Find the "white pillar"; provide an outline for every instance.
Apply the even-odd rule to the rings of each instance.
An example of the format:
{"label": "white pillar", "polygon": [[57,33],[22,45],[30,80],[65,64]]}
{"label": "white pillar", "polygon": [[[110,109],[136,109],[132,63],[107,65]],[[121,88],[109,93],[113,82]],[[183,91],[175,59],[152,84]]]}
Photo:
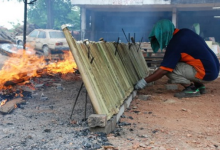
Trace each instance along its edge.
{"label": "white pillar", "polygon": [[175,8],[173,8],[172,13],[172,22],[177,29],[177,9]]}
{"label": "white pillar", "polygon": [[81,8],[81,40],[84,40],[85,39],[86,25],[86,9],[85,8]]}

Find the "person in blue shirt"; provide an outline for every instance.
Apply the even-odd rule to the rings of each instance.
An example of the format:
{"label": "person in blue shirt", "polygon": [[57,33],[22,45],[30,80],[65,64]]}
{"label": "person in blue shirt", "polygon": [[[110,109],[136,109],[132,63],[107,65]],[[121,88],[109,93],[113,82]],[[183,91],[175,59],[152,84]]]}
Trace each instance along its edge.
{"label": "person in blue shirt", "polygon": [[152,74],[145,78],[140,80],[135,86],[135,89],[143,89],[149,82],[155,81],[159,79],[165,75],[169,78],[169,82],[174,83],[181,84],[184,88],[184,90],[178,93],[175,93],[174,96],[179,98],[199,96],[205,93],[205,88],[204,84],[214,80],[218,77],[219,71],[219,61],[217,57],[213,51],[209,48],[204,40],[196,33],[189,29],[178,29],[174,27],[173,23],[169,20],[164,19],[157,22],[151,32],[149,37],[153,51],[156,52],[160,49],[160,50],[165,49],[165,54],[162,62],[159,68]]}

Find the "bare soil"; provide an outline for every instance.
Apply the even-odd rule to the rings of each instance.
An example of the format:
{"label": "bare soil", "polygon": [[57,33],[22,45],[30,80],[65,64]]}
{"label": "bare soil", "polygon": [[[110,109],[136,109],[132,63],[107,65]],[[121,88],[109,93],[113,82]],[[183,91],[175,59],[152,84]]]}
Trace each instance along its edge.
{"label": "bare soil", "polygon": [[[172,91],[165,88],[168,79],[164,76],[163,78],[155,82],[155,85],[149,86],[138,92],[137,98],[132,103],[129,109],[124,114],[120,121],[125,122],[125,126],[119,127],[115,134],[109,134],[109,141],[119,149],[127,150],[130,149],[141,149],[176,150],[215,150],[220,149],[220,112],[219,114],[220,102],[219,98],[220,94],[219,84],[220,86],[220,78],[206,85],[206,94],[204,94],[199,97],[179,99],[173,96],[174,93],[182,90],[181,85],[178,90]],[[149,95],[150,99],[146,100],[140,99],[141,95]]]}
{"label": "bare soil", "polygon": [[[158,150],[216,150],[220,149],[220,115],[219,110],[220,106],[220,102],[219,98],[220,94],[220,78],[206,85],[207,93],[199,97],[178,99],[172,95],[182,90],[180,86],[178,90],[167,90],[165,86],[167,83],[167,78],[165,77],[155,82],[154,85],[148,86],[144,89],[139,91],[136,97],[121,118],[115,130],[111,133],[107,135],[94,133],[89,132],[87,123],[84,119],[85,115],[85,101],[86,91],[84,87],[80,95],[71,119],[70,116],[75,99],[79,91],[80,86],[82,82],[80,79],[70,75],[63,78],[42,78],[38,80],[45,83],[45,85],[32,92],[32,97],[26,100],[26,104],[21,105],[9,114],[0,114],[0,150],[59,150],[108,149],[103,147],[110,144],[109,150],[113,149],[126,150],[143,150],[147,149]],[[88,98],[86,109],[87,110],[86,117],[93,113],[92,106]],[[148,95],[149,99],[142,99],[142,95]],[[42,99],[42,95],[48,99]],[[0,64],[2,66],[3,60]]]}

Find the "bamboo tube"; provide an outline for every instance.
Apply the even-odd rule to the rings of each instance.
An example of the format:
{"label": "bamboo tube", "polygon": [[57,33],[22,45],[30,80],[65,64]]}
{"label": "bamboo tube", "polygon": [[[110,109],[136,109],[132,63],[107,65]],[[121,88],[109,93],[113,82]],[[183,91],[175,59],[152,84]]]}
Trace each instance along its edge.
{"label": "bamboo tube", "polygon": [[78,55],[78,53],[75,47],[76,47],[76,44],[74,40],[70,34],[68,29],[67,29],[66,25],[62,25],[62,27],[61,27],[63,31],[69,46],[73,56],[76,62],[79,69],[80,73],[82,73],[82,78],[84,82],[84,83],[92,101],[93,106],[97,114],[101,114],[102,112],[100,108],[100,105],[99,105],[97,97],[95,93],[94,88],[89,80],[85,75],[86,74],[82,64]]}
{"label": "bamboo tube", "polygon": [[131,83],[130,81],[129,83],[128,77],[121,61],[118,54],[116,53],[115,52],[116,49],[113,43],[105,43],[106,49],[107,49],[106,52],[109,57],[110,60],[109,61],[111,60],[113,67],[113,71],[115,74],[117,81],[118,82],[119,82],[121,86],[120,85],[120,89],[123,89],[123,95],[125,99],[130,93],[133,89],[133,87]]}
{"label": "bamboo tube", "polygon": [[141,51],[137,49],[137,45],[131,45],[130,48],[130,50],[128,50],[128,53],[134,67],[138,75],[139,79],[142,78],[146,77],[147,76],[149,71],[148,72],[148,68],[143,56],[142,52]]}
{"label": "bamboo tube", "polygon": [[[121,46],[122,45],[118,45],[117,47],[117,51],[118,50],[116,54],[117,62],[119,62],[119,63],[121,67],[120,71],[124,70],[123,71],[123,76],[127,82],[129,88],[130,87],[131,89],[131,86],[133,91],[133,85],[130,79],[131,73],[129,73],[127,67],[126,67],[127,65],[125,61],[125,57],[123,57]],[[111,47],[112,48],[115,50],[114,48],[116,47],[112,44],[109,44]]]}
{"label": "bamboo tube", "polygon": [[113,56],[110,54],[114,54],[114,52],[115,48],[111,49],[110,50],[108,46],[107,48],[107,43],[103,42],[101,42],[102,45],[105,50],[105,51],[104,55],[105,53],[108,62],[107,63],[109,64],[109,68],[112,73],[115,87],[114,89],[118,91],[116,92],[119,92],[119,96],[120,96],[117,103],[119,104],[117,105],[121,105],[123,102],[125,98],[125,88],[127,88],[125,84],[123,84],[123,80],[124,81],[121,75],[120,76],[120,72],[119,68],[121,68],[120,64],[115,65],[117,64],[115,64],[114,59],[115,56],[111,57]]}
{"label": "bamboo tube", "polygon": [[[110,114],[109,110],[108,112],[108,107],[104,102],[107,97],[106,96],[103,92],[103,89],[106,89],[104,88],[99,88],[103,86],[103,84],[98,81],[102,81],[98,79],[103,77],[102,76],[101,77],[97,68],[98,64],[99,66],[98,60],[95,56],[95,58],[92,64],[90,62],[92,61],[88,59],[88,55],[87,55],[88,50],[86,46],[85,45],[81,43],[82,44],[79,44],[80,49],[79,52],[82,57],[81,60],[85,62],[83,67],[87,70],[88,73],[85,75],[89,78],[90,77],[91,84],[95,85],[93,90],[98,93],[97,96],[97,100],[99,101],[94,101],[94,103],[99,103],[99,104],[102,114]],[[90,100],[93,101],[93,99]]]}
{"label": "bamboo tube", "polygon": [[[89,62],[86,63],[84,67],[87,66],[89,66],[92,68],[89,68],[89,72],[93,75],[93,79],[95,83],[96,85],[97,83],[96,90],[101,94],[99,95],[104,95],[103,97],[99,98],[99,102],[100,106],[106,107],[107,111],[103,111],[104,114],[105,112],[108,116],[109,119],[113,113],[119,112],[118,111],[118,109],[115,109],[114,102],[113,100],[115,99],[114,94],[108,92],[115,88],[111,87],[108,88],[109,85],[105,83],[107,83],[106,77],[109,77],[103,71],[105,66],[101,65],[104,63],[99,60],[103,60],[99,57],[98,53],[97,54],[93,52],[98,52],[97,50],[99,48],[97,48],[95,43],[92,43],[88,45],[90,46],[90,51],[95,58],[93,64],[92,63],[91,67]],[[80,55],[85,56],[87,57],[87,51],[84,50],[84,48],[81,48],[80,54],[81,52],[84,53]],[[81,46],[81,47],[85,47],[82,43]],[[82,58],[83,60],[86,59],[87,61],[87,58]]]}
{"label": "bamboo tube", "polygon": [[[111,99],[112,95],[109,92],[108,88],[105,83],[107,82],[106,79],[107,76],[103,73],[104,66],[102,64],[100,60],[100,58],[95,52],[97,51],[96,44],[94,43],[90,43],[89,45],[90,49],[90,53],[93,55],[94,59],[94,61],[90,70],[91,74],[93,74],[93,78],[94,82],[96,82],[97,85],[96,90],[100,93],[101,97],[100,96],[99,102],[102,107],[102,105],[106,106],[106,108],[105,112],[106,112],[110,113],[109,108],[111,103],[109,99]],[[84,56],[86,56],[86,53],[84,53]],[[83,52],[85,52],[84,50]],[[89,62],[88,64],[90,64]]]}
{"label": "bamboo tube", "polygon": [[[92,104],[94,107],[97,114],[107,114],[107,119],[110,119],[114,114],[118,113],[120,107],[124,100],[133,90],[134,86],[139,79],[144,77],[148,71],[148,69],[143,57],[142,53],[136,51],[134,47],[128,48],[128,45],[124,44],[118,44],[118,51],[115,56],[115,45],[112,43],[98,42],[100,43],[90,42],[87,46],[81,42],[76,42],[70,34],[66,26],[63,24],[62,28],[65,35],[71,51],[82,77],[84,83],[90,97]],[[93,62],[90,63],[92,58],[88,58],[88,50],[94,58]]]}
{"label": "bamboo tube", "polygon": [[145,60],[144,55],[143,57],[143,53],[140,48],[140,46],[138,52],[140,62],[141,62],[142,69],[144,73],[143,76],[144,77],[148,76],[149,74],[149,69]]}
{"label": "bamboo tube", "polygon": [[141,69],[140,67],[141,70],[141,73],[143,73],[142,76],[143,78],[147,76],[149,72],[146,61],[145,60],[142,52],[139,46],[138,46],[139,44],[137,46],[139,49],[138,48],[137,53],[135,50],[136,53],[138,58],[139,64],[141,65]]}
{"label": "bamboo tube", "polygon": [[110,80],[110,84],[112,84],[114,88],[113,89],[114,93],[117,95],[117,99],[121,99],[123,98],[123,94],[121,92],[122,88],[120,84],[120,82],[118,82],[117,76],[115,71],[116,71],[114,67],[113,68],[113,63],[111,59],[110,61],[109,54],[105,51],[107,51],[107,49],[104,42],[99,42],[98,44],[100,47],[102,51],[101,52],[101,53],[103,60],[107,66],[107,70],[109,74]]}
{"label": "bamboo tube", "polygon": [[120,58],[122,58],[124,63],[123,63],[125,68],[127,69],[127,72],[132,83],[132,85],[135,85],[138,80],[138,74],[137,74],[135,69],[133,65],[129,56],[129,50],[127,45],[122,43],[122,44],[119,45],[119,52]]}
{"label": "bamboo tube", "polygon": [[130,48],[130,50],[126,49],[128,54],[134,70],[136,73],[138,77],[138,80],[137,81],[141,79],[142,77],[140,69],[141,70],[140,68],[140,64],[138,64],[138,59],[136,53],[137,55],[136,51],[136,47],[133,45],[131,45]]}
{"label": "bamboo tube", "polygon": [[[109,108],[111,112],[116,113],[118,108],[115,108],[115,104],[118,100],[119,97],[118,92],[119,91],[115,91],[114,80],[113,82],[112,74],[109,69],[107,64],[106,59],[103,54],[103,51],[100,46],[99,43],[93,44],[94,47],[93,50],[91,48],[91,52],[93,52],[93,53],[93,55],[97,57],[99,61],[100,68],[98,72],[105,76],[102,79],[104,79],[104,81],[102,85],[105,87],[103,88],[107,90],[105,91],[107,99],[106,103],[108,106],[108,110]],[[99,80],[101,81],[101,79]]]}
{"label": "bamboo tube", "polygon": [[144,72],[144,71],[143,67],[141,63],[141,59],[137,49],[137,45],[133,45],[132,47],[133,49],[132,53],[134,57],[135,61],[135,62],[137,66],[136,66],[138,71],[139,71],[141,77],[143,78]]}
{"label": "bamboo tube", "polygon": [[[142,63],[142,59],[140,58],[143,58],[143,55],[140,55],[138,51],[135,49],[133,52],[134,55],[137,62],[137,69],[138,69],[140,73],[142,78],[146,76],[145,71],[145,67],[144,69],[145,65],[143,64]],[[146,62],[145,63],[146,65]]]}

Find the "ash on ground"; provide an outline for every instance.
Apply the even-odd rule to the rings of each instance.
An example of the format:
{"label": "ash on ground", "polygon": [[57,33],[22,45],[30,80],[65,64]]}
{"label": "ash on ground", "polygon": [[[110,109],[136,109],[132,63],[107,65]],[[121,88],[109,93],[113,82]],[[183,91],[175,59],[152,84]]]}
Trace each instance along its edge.
{"label": "ash on ground", "polygon": [[[41,81],[44,80],[43,84],[35,84],[36,90],[32,92],[32,97],[27,99],[26,100],[26,104],[21,104],[18,108],[14,109],[11,113],[7,114],[0,114],[0,132],[1,130],[0,139],[0,149],[9,150],[46,150],[50,149],[53,150],[57,149],[61,150],[65,150],[96,149],[100,149],[104,145],[111,145],[108,141],[106,134],[102,133],[94,133],[90,132],[85,116],[86,90],[84,86],[81,91],[77,102],[71,119],[70,120],[70,116],[72,112],[72,108],[75,100],[80,88],[82,81],[80,80],[63,80],[59,78],[50,83],[51,79],[46,78],[42,79],[36,79]],[[93,108],[90,100],[88,95],[86,109],[86,118],[93,113]]]}

